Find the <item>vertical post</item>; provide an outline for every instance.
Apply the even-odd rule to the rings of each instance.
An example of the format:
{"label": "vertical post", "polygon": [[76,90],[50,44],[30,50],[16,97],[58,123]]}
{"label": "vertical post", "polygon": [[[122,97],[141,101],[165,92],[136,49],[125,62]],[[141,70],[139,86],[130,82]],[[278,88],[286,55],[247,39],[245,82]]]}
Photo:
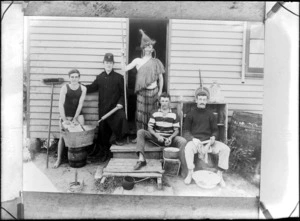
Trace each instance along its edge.
{"label": "vertical post", "polygon": [[123,19],[121,19],[121,27],[122,37],[121,35],[122,39],[122,54],[121,61],[123,74],[124,80],[124,94],[125,110],[126,120],[128,120],[127,107],[127,101],[126,84],[126,72],[123,68],[125,67],[124,56],[125,58],[124,53],[125,53],[124,48],[125,48],[124,45],[123,27]]}
{"label": "vertical post", "polygon": [[246,51],[247,37],[247,22],[244,22],[243,27],[243,46],[242,53],[243,51],[242,58],[242,65],[241,78],[241,82],[243,83],[245,82],[245,78],[246,64],[246,53],[250,53]]}
{"label": "vertical post", "polygon": [[46,168],[48,168],[49,154],[50,138],[51,121],[52,115],[52,107],[53,95],[54,83],[52,83],[51,96],[51,103],[50,107],[49,122],[48,134],[47,145],[47,157],[46,164]]}

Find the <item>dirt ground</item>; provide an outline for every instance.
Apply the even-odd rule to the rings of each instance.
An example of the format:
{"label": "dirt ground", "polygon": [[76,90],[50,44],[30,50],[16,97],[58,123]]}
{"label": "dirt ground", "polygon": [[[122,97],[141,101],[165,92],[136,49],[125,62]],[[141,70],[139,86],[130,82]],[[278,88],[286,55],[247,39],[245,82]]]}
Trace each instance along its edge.
{"label": "dirt ground", "polygon": [[53,152],[49,154],[49,161],[48,168],[46,168],[46,152],[44,148],[43,150],[36,154],[33,160],[23,163],[23,191],[60,192],[69,193],[70,183],[75,181],[75,172],[77,169],[77,179],[81,184],[84,183],[81,193],[98,194],[107,194],[152,195],[187,196],[211,196],[234,197],[254,197],[259,196],[259,188],[255,185],[252,184],[242,177],[236,174],[224,173],[224,179],[226,183],[226,187],[217,186],[212,189],[203,189],[196,185],[194,181],[189,185],[185,185],[181,176],[163,176],[163,189],[158,191],[156,181],[155,179],[146,180],[136,184],[132,190],[124,190],[121,185],[122,177],[111,178],[107,179],[105,185],[106,189],[101,186],[99,180],[95,180],[94,176],[98,167],[102,168],[106,166],[108,162],[104,163],[97,162],[97,160],[92,161],[88,160],[87,165],[81,168],[71,168],[66,160],[59,168],[54,169],[53,166],[56,160],[56,156]]}

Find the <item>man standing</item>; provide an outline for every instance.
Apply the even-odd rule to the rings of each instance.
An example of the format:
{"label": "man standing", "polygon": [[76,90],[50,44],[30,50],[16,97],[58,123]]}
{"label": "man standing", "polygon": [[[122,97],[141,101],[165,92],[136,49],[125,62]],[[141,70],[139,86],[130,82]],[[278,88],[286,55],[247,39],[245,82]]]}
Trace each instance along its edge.
{"label": "man standing", "polygon": [[113,132],[116,137],[116,141],[115,141],[117,145],[123,145],[125,135],[128,134],[128,126],[124,110],[124,81],[123,76],[113,70],[114,61],[114,57],[112,53],[106,53],[103,62],[105,71],[98,75],[92,84],[86,85],[87,89],[87,93],[90,93],[98,91],[99,95],[98,100],[98,105],[99,119],[111,110],[115,108],[115,107],[119,107],[120,109],[106,119],[99,122],[99,126],[97,142],[97,152],[100,156],[102,162],[106,161],[111,156],[110,149],[111,144],[110,139]]}
{"label": "man standing", "polygon": [[183,137],[178,136],[180,127],[179,120],[177,113],[173,113],[170,107],[170,95],[164,92],[161,95],[159,100],[161,107],[157,110],[152,113],[148,125],[148,131],[144,129],[138,130],[137,135],[137,141],[136,152],[139,158],[135,166],[134,165],[134,170],[139,170],[141,167],[146,166],[146,160],[144,151],[145,145],[145,140],[151,140],[158,144],[162,146],[170,146],[174,147],[175,146],[179,148],[184,148],[186,141]]}
{"label": "man standing", "polygon": [[[196,95],[196,99],[197,107],[196,109],[187,114],[184,126],[184,136],[188,142],[185,148],[185,157],[188,173],[184,181],[186,184],[190,184],[192,179],[193,170],[195,166],[194,163],[194,154],[198,153],[201,158],[205,158],[205,155],[208,153],[218,154],[219,158],[218,165],[218,170],[217,174],[220,176],[221,180],[220,185],[225,187],[225,183],[222,175],[223,171],[227,170],[228,168],[230,149],[228,146],[223,143],[216,140],[218,136],[218,131],[217,120],[211,111],[207,110],[206,107],[208,96],[205,92],[201,91]],[[204,145],[205,141],[209,142]],[[183,167],[186,165],[183,163]]]}
{"label": "man standing", "polygon": [[[84,85],[79,84],[80,72],[76,69],[72,69],[74,70],[69,71],[68,76],[69,74],[70,84],[63,85],[60,92],[59,103],[60,121],[59,119],[60,130],[62,130],[62,125],[79,124],[84,125],[84,118],[81,112],[87,89]],[[64,140],[61,134],[58,144],[58,157],[56,162],[53,167],[55,168],[59,167],[61,163],[62,153],[64,146]]]}

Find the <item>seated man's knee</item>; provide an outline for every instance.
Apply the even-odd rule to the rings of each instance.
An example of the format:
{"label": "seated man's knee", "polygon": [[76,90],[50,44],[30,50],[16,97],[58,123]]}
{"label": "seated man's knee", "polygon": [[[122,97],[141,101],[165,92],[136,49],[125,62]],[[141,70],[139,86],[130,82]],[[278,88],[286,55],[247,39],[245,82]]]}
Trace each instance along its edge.
{"label": "seated man's knee", "polygon": [[137,136],[143,136],[144,135],[146,130],[142,129],[139,129],[137,132]]}
{"label": "seated man's knee", "polygon": [[193,149],[194,145],[193,141],[188,141],[190,142],[187,142],[185,146],[185,150],[188,150]]}

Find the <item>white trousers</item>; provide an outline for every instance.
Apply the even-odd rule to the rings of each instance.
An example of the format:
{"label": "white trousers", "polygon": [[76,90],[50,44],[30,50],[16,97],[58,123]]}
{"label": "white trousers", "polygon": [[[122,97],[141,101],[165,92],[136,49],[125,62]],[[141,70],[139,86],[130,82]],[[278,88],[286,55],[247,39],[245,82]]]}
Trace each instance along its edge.
{"label": "white trousers", "polygon": [[[217,141],[216,140],[212,146],[211,145],[212,150],[212,154],[218,154],[219,158],[218,165],[218,167],[223,169],[226,170],[228,169],[229,159],[230,152],[230,148],[225,144],[221,142]],[[191,170],[195,168],[194,159],[194,154],[198,154],[197,148],[193,141],[189,141],[185,147],[185,157],[188,169]]]}

